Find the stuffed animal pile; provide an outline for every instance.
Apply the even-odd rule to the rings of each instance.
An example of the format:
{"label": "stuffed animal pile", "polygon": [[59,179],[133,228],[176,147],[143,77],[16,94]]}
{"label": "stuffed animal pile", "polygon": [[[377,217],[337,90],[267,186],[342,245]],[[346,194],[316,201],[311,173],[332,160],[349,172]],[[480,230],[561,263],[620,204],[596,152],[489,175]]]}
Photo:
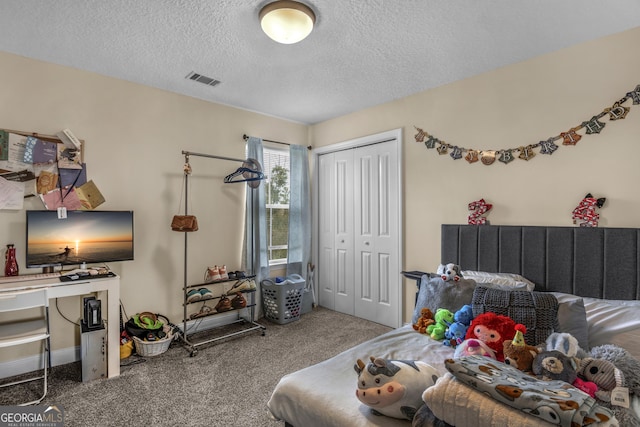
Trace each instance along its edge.
{"label": "stuffed animal pile", "polygon": [[629,407],[630,395],[640,396],[640,362],[622,348],[611,344],[594,347],[588,352],[580,348],[575,338],[567,333],[562,334],[554,333],[546,341],[546,350],[541,352],[534,361],[534,374],[550,375],[550,369],[537,371],[536,365],[546,368],[553,366],[549,362],[550,353],[562,360],[563,372],[556,368],[552,369],[559,375],[574,379],[570,383],[596,399],[597,403],[612,410],[621,426],[640,426],[640,421]]}
{"label": "stuffed animal pile", "polygon": [[[473,318],[473,311],[471,306],[467,304],[454,313],[450,311],[450,307],[439,307],[435,309],[435,313],[429,308],[423,307],[418,318],[413,325],[413,329],[434,339],[443,341],[445,345],[456,347],[464,340],[470,323]],[[437,269],[437,273],[444,282],[460,282],[462,278],[461,269],[459,265],[451,263],[440,264]]]}
{"label": "stuffed animal pile", "polygon": [[[504,362],[541,380],[562,380],[583,391],[595,399],[596,403],[612,410],[621,426],[631,426],[640,427],[640,420],[629,407],[632,397],[640,396],[640,362],[624,349],[615,345],[606,345],[595,347],[588,351],[581,348],[576,338],[567,333],[552,333],[546,341],[536,346],[527,345],[524,339],[526,327],[517,323],[509,317],[490,312],[486,312],[474,317],[472,306],[466,305],[454,313],[445,307],[439,308],[433,314],[429,308],[422,309],[421,316],[413,326],[415,330],[437,340],[442,340],[444,345],[455,348],[454,359],[467,356],[478,355]],[[357,398],[371,407],[373,412],[399,418],[411,419],[412,414],[418,412],[413,425],[442,425],[420,399],[424,389],[436,383],[437,371],[428,365],[410,361],[387,361],[372,358],[371,363],[365,366],[359,359],[355,369],[359,375]],[[416,381],[421,391],[412,390],[410,394],[419,398],[409,403],[405,401],[398,405],[388,394],[396,395],[393,391],[405,386],[405,380],[414,385]],[[450,263],[439,265],[437,273],[444,281],[458,282],[462,277],[459,265]],[[371,393],[382,395],[382,399],[370,399]],[[400,377],[395,374],[404,371],[413,375]],[[423,372],[427,372],[426,378],[419,379]],[[379,401],[385,403],[373,405]]]}
{"label": "stuffed animal pile", "polygon": [[463,307],[454,313],[454,322],[449,327],[445,333],[445,335],[443,343],[448,346],[455,348],[464,341],[467,331],[473,319],[473,311],[471,305],[464,305]]}

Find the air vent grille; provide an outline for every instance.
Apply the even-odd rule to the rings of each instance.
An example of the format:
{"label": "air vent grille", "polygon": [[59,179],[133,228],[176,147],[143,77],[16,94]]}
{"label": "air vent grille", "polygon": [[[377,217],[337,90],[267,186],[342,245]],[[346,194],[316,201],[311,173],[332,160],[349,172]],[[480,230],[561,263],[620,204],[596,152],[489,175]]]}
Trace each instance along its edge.
{"label": "air vent grille", "polygon": [[201,83],[210,86],[215,86],[222,82],[219,81],[219,80],[196,73],[192,71],[186,77],[187,79]]}

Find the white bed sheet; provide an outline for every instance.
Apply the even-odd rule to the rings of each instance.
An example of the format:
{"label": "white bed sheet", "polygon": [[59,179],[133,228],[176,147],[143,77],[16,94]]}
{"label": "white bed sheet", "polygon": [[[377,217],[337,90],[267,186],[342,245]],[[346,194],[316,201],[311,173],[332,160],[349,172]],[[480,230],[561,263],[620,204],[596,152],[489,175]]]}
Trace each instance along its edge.
{"label": "white bed sheet", "polygon": [[267,406],[274,419],[284,421],[296,427],[333,427],[410,426],[412,422],[371,414],[369,408],[356,399],[357,377],[354,366],[358,358],[366,362],[372,356],[400,360],[421,360],[430,364],[444,375],[447,371],[444,366],[444,360],[453,356],[454,350],[439,341],[433,340],[427,336],[414,331],[411,325],[408,324],[347,350],[330,359],[283,377],[274,390]]}

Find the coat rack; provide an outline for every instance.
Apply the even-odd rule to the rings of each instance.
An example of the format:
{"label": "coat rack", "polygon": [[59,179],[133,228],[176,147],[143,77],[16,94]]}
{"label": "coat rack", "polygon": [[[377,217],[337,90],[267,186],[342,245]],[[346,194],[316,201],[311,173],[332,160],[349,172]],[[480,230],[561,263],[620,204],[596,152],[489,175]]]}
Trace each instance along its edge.
{"label": "coat rack", "polygon": [[[191,156],[195,156],[242,163],[242,167],[238,168],[235,172],[225,177],[225,183],[247,182],[248,187],[247,191],[256,189],[264,178],[259,162],[254,159],[240,159],[222,156],[192,152],[182,150],[185,159],[184,174],[184,186],[185,202],[184,209],[185,215],[189,214],[188,210],[189,204],[189,176],[191,173],[191,169],[189,161]],[[253,318],[253,306],[251,309],[251,320],[243,319],[250,323],[249,327],[242,330],[196,343],[190,342],[187,338],[187,303],[183,304],[183,331],[181,337],[182,341],[190,348],[192,356],[195,355],[197,346],[213,342],[222,339],[256,330],[261,330],[263,336],[266,327],[255,322]],[[188,232],[184,232],[184,258],[183,289],[185,296],[189,286],[188,279]],[[254,244],[254,221],[252,218],[251,231],[251,261],[253,261],[254,253],[255,249]],[[253,266],[253,262],[251,262],[251,270],[249,277],[254,277]],[[205,282],[202,286],[211,285]],[[253,196],[250,201],[253,203]],[[255,298],[255,294],[251,297]]]}

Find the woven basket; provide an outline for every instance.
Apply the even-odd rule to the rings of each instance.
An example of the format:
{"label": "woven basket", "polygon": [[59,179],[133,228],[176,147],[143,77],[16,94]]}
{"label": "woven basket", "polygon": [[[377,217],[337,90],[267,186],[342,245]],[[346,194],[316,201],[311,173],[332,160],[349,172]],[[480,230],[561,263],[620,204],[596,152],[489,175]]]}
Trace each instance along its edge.
{"label": "woven basket", "polygon": [[145,341],[139,338],[134,336],[133,340],[135,344],[135,348],[138,355],[146,357],[156,356],[162,354],[167,351],[174,337],[172,334],[168,334],[165,338],[159,340],[153,341]]}

